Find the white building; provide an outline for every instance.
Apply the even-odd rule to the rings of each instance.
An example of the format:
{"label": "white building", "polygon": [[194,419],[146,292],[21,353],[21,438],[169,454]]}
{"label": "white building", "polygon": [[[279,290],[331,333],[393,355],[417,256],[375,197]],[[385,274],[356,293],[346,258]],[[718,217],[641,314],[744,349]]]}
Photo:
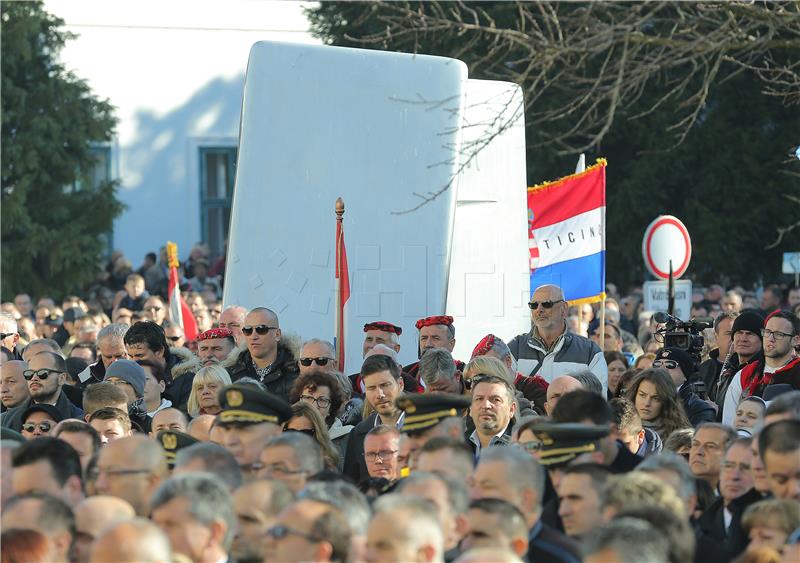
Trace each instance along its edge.
{"label": "white building", "polygon": [[64,29],[78,36],[67,43],[60,56],[64,66],[86,81],[98,97],[110,100],[119,121],[114,142],[97,149],[101,164],[99,173],[120,180],[118,195],[127,208],[115,222],[111,245],[124,252],[137,268],[147,251],[156,251],[169,240],[176,242],[184,259],[193,244],[202,240],[210,246],[214,258],[222,251],[229,221],[243,82],[250,48],[257,40],[318,43],[308,32],[308,23],[302,9],[311,3],[275,1],[219,0],[120,1],[94,0],[47,0],[44,9],[65,21]]}

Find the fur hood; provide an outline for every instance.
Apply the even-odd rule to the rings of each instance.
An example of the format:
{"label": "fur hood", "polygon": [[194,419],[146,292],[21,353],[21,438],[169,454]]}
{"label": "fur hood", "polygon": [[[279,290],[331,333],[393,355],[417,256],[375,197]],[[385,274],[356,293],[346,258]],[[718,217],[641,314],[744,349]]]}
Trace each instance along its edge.
{"label": "fur hood", "polygon": [[[283,333],[281,339],[278,343],[278,349],[284,348],[290,353],[292,358],[298,358],[302,347],[302,339],[297,335],[293,334]],[[228,369],[232,367],[238,363],[242,354],[248,350],[246,343],[235,347],[228,356],[220,364],[223,368]]]}
{"label": "fur hood", "polygon": [[329,436],[331,440],[337,439],[350,433],[354,426],[350,425],[343,425],[340,419],[335,418],[333,423],[329,429]]}
{"label": "fur hood", "polygon": [[185,348],[179,347],[170,347],[170,354],[175,357],[175,362],[171,368],[171,373],[173,380],[174,380],[188,373],[195,373],[202,368],[202,363],[192,352]]}

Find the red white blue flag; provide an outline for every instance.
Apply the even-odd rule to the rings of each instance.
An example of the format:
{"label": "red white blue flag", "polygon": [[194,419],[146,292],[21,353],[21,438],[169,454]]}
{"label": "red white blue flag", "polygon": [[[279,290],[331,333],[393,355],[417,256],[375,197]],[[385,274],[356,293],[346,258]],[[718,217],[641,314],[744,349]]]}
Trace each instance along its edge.
{"label": "red white blue flag", "polygon": [[599,301],[603,299],[605,288],[605,173],[606,159],[598,159],[596,164],[579,173],[551,182],[528,188],[528,228],[531,276],[531,291],[544,284],[555,284],[563,289],[566,300],[574,303]]}

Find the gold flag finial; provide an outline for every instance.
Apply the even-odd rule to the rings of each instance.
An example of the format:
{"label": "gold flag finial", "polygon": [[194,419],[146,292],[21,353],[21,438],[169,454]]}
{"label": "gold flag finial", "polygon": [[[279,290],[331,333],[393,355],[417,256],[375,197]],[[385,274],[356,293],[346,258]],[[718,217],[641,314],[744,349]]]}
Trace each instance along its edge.
{"label": "gold flag finial", "polygon": [[172,268],[176,268],[180,266],[180,261],[179,263],[178,256],[177,245],[169,240],[166,246],[168,261],[168,267]]}

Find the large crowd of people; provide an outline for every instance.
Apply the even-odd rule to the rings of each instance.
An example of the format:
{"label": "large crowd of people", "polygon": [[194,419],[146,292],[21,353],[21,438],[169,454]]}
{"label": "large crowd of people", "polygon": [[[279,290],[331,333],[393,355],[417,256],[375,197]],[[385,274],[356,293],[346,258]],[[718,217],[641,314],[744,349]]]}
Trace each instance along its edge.
{"label": "large crowd of people", "polygon": [[[470,358],[454,358],[456,324],[451,316],[430,316],[404,328],[391,319],[375,319],[363,326],[363,362],[358,374],[339,373],[334,345],[316,335],[295,335],[270,308],[220,304],[224,260],[211,265],[202,252],[194,252],[184,267],[184,295],[201,333],[188,342],[181,327],[167,318],[165,261],[153,255],[135,272],[117,256],[104,275],[105,283],[87,295],[55,300],[21,294],[0,306],[2,434],[2,562],[272,562],[297,561],[382,562],[561,562],[686,563],[800,561],[800,288],[769,286],[757,293],[716,285],[694,292],[691,317],[710,319],[691,334],[644,310],[639,287],[621,296],[611,284],[603,303],[570,305],[558,285],[536,287],[530,300],[531,331],[506,340],[490,333],[475,344]],[[418,331],[418,361],[402,366],[399,337],[405,329]]]}

